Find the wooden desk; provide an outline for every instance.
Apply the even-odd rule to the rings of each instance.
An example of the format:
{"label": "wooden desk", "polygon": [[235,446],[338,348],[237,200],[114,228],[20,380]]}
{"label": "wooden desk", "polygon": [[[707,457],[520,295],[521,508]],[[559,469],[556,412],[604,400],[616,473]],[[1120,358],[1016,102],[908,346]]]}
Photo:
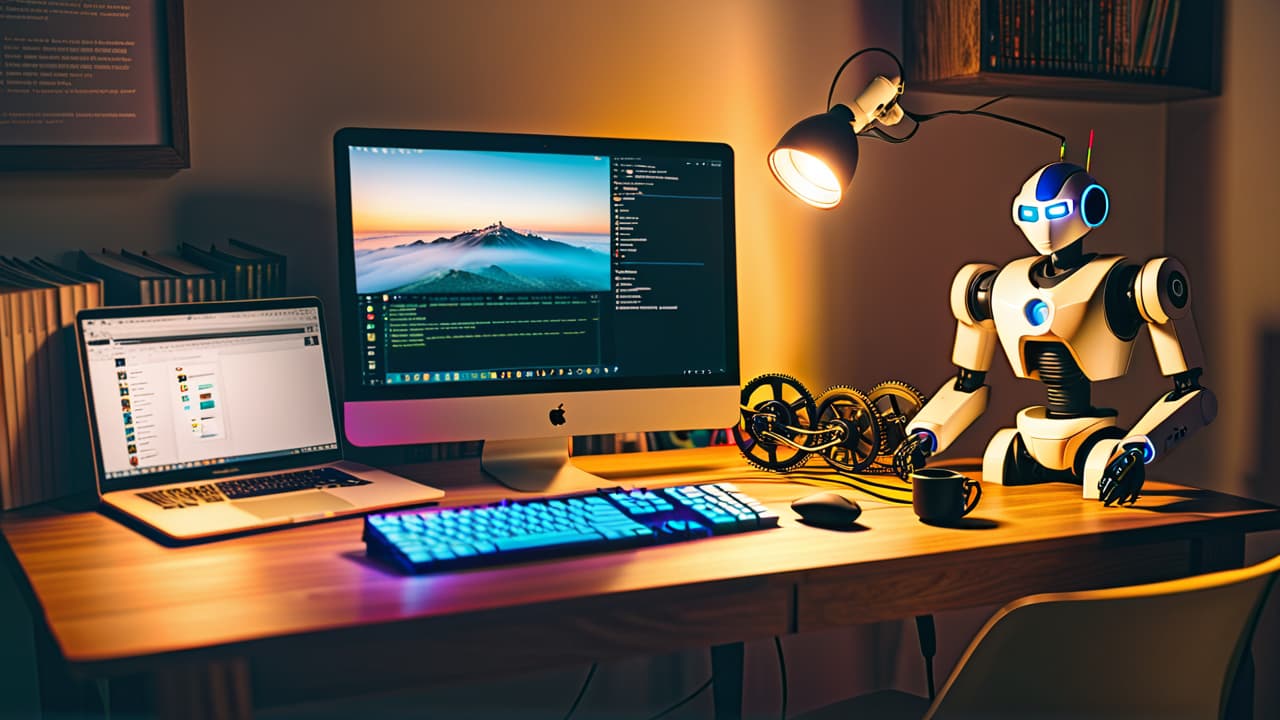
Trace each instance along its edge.
{"label": "wooden desk", "polygon": [[[434,576],[405,577],[365,558],[360,520],[335,521],[182,548],[165,547],[96,512],[37,508],[0,517],[12,566],[44,631],[73,673],[98,678],[141,672],[154,674],[162,715],[245,717],[253,700],[320,699],[381,689],[695,647],[717,646],[717,673],[741,663],[741,641],[1008,601],[1027,594],[1153,581],[1241,565],[1245,533],[1280,528],[1280,511],[1272,505],[1151,481],[1137,506],[1119,509],[1081,500],[1079,487],[1058,484],[1008,488],[989,485],[968,529],[940,529],[918,523],[909,508],[864,500],[860,532],[836,532],[799,525],[786,503],[815,489],[746,467],[732,447],[581,459],[582,467],[625,483],[656,485],[732,480],[783,516],[780,529],[673,545]],[[446,504],[472,504],[511,494],[481,477],[475,459],[416,467],[419,478],[449,490]],[[249,662],[290,663],[316,682],[310,688],[248,688],[246,668]],[[736,708],[731,683],[721,683],[717,715],[732,717]],[[818,461],[790,478],[834,477]],[[340,657],[343,672],[325,672]]]}

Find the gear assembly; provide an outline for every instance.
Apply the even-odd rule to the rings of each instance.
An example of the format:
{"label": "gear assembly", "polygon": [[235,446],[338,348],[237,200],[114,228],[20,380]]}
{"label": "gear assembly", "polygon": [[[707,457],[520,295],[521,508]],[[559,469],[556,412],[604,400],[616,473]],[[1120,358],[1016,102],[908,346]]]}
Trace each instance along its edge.
{"label": "gear assembly", "polygon": [[763,469],[780,472],[796,469],[818,453],[833,468],[844,473],[885,474],[894,472],[893,453],[906,438],[906,428],[911,419],[925,405],[926,397],[909,384],[893,380],[880,383],[866,393],[856,388],[840,385],[831,387],[815,398],[797,378],[782,374],[766,374],[750,380],[742,389],[739,423],[732,431],[736,443],[748,462]]}
{"label": "gear assembly", "polygon": [[[983,480],[1008,485],[1058,480],[1082,483],[1084,498],[1123,504],[1135,503],[1145,481],[1145,465],[1159,459],[1217,416],[1214,392],[1200,385],[1204,357],[1190,308],[1190,288],[1185,267],[1173,257],[1158,257],[1139,264],[1122,256],[1085,253],[1083,237],[1106,221],[1111,207],[1108,193],[1084,167],[1061,161],[1041,167],[1024,184],[1012,202],[1012,219],[1038,254],[999,266],[977,263],[962,266],[951,287],[950,304],[958,323],[951,359],[958,369],[907,423],[892,455],[892,467],[903,477],[922,465],[928,457],[946,450],[986,409],[989,392],[985,379],[998,348],[1003,351],[1017,377],[1037,380],[1045,386],[1047,402],[1018,412],[1015,427],[1000,429],[983,452]],[[1136,338],[1144,325],[1148,328],[1161,373],[1173,384],[1127,432],[1116,426],[1117,411],[1092,405],[1091,384],[1125,376]]]}

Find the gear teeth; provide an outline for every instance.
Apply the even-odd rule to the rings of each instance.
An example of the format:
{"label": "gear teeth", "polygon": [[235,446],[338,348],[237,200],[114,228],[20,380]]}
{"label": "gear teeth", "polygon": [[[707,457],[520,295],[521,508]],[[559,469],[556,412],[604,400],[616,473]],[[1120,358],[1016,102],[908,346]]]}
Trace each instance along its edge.
{"label": "gear teeth", "polygon": [[[873,407],[882,420],[883,433],[881,455],[877,463],[892,466],[892,455],[903,438],[903,431],[912,418],[922,409],[928,398],[916,387],[901,381],[889,380],[876,384],[868,394]],[[888,413],[881,405],[881,399],[888,397],[903,401],[904,406]]]}
{"label": "gear teeth", "polygon": [[881,417],[865,394],[856,388],[844,385],[837,385],[830,388],[819,397],[816,419],[818,423],[826,422],[826,411],[840,400],[856,406],[855,417],[867,418],[865,426],[859,428],[856,423],[851,426],[857,437],[846,438],[845,442],[822,451],[823,458],[835,469],[849,473],[858,473],[875,461],[882,449],[883,439],[883,430]]}
{"label": "gear teeth", "polygon": [[[771,402],[780,402],[786,405],[788,414],[794,414],[793,404],[800,403],[805,414],[805,422],[811,427],[816,420],[816,406],[811,392],[797,379],[789,375],[778,373],[767,373],[754,378],[743,386],[740,396],[740,419],[733,429],[734,439],[746,461],[754,467],[773,472],[782,472],[798,467],[808,461],[810,452],[759,437],[755,433],[751,419],[756,408]],[[752,403],[752,397],[761,387],[772,386],[776,383],[783,387],[789,387],[798,397],[791,400],[781,397],[771,397]],[[780,448],[782,459],[770,459],[753,454],[763,447]],[[787,423],[787,427],[799,427],[800,417],[787,417],[795,423]],[[799,442],[789,435],[788,439]]]}
{"label": "gear teeth", "polygon": [[916,387],[906,382],[894,380],[887,380],[877,384],[867,393],[870,398],[875,399],[894,390],[901,390],[908,396],[912,396],[918,401],[921,406],[927,401],[927,396]]}

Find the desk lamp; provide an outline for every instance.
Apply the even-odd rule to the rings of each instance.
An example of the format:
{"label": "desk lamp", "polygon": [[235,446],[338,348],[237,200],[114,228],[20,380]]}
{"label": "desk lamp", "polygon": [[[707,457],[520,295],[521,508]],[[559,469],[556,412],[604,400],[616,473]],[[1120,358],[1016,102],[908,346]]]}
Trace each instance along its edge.
{"label": "desk lamp", "polygon": [[[857,166],[859,134],[899,144],[911,138],[923,122],[948,114],[982,115],[1047,134],[1059,139],[1059,159],[1034,171],[1011,201],[1011,218],[1038,254],[1002,266],[976,262],[961,267],[952,284],[949,303],[958,323],[952,358],[959,372],[941,386],[905,428],[906,436],[893,452],[895,469],[904,479],[933,454],[943,451],[986,410],[989,388],[984,381],[998,347],[1003,349],[1015,376],[1039,381],[1046,387],[1047,404],[1025,408],[1017,414],[1016,427],[1000,429],[990,441],[983,456],[983,479],[1006,484],[1059,480],[1081,483],[1085,498],[1131,505],[1145,482],[1145,465],[1163,456],[1217,416],[1214,392],[1200,385],[1204,357],[1190,308],[1190,285],[1186,269],[1175,258],[1159,257],[1142,262],[1084,251],[1082,239],[1109,217],[1110,195],[1090,173],[1092,132],[1085,167],[1065,162],[1065,137],[1041,127],[982,110],[1000,97],[971,109],[918,114],[901,107],[902,67],[895,55],[881,48],[867,48],[848,57],[833,79],[825,113],[804,119],[785,134],[768,157],[771,170],[785,188],[812,206],[829,209],[839,204]],[[1125,376],[1139,329],[1148,327],[1162,374],[1172,379],[1173,388],[1159,396],[1144,415],[1126,431],[1116,426],[1117,411],[1092,405],[1091,383]],[[850,106],[831,104],[836,83],[847,64],[867,52],[882,52],[893,59],[898,73],[892,78],[877,75]],[[872,124],[895,125],[907,116],[916,124],[904,137],[890,135]]]}

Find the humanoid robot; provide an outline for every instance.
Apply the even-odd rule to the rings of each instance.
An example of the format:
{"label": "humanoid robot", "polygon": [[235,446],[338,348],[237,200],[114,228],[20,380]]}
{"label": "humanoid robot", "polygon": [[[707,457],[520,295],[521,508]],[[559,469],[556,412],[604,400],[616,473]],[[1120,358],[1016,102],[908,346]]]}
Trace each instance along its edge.
{"label": "humanoid robot", "polygon": [[[1041,381],[1047,390],[1047,405],[1027,407],[1018,413],[1015,427],[998,430],[989,443],[983,456],[983,479],[1008,484],[1062,480],[1082,482],[1084,497],[1111,503],[1134,503],[1145,480],[1144,465],[1162,457],[1185,438],[1214,419],[1217,408],[1215,394],[1199,385],[1204,357],[1189,306],[1189,285],[1184,267],[1175,258],[1159,257],[1140,264],[1120,256],[1085,253],[1082,238],[1105,221],[1109,211],[1109,194],[1082,166],[1058,161],[1041,168],[1028,179],[1012,203],[1012,219],[1039,255],[1014,260],[1001,268],[988,264],[969,264],[960,269],[951,287],[950,304],[958,323],[952,358],[959,373],[941,387],[907,426],[907,435],[894,454],[895,469],[903,476],[923,464],[926,457],[944,450],[986,409],[989,391],[984,379],[999,344],[1017,376]],[[1173,380],[1173,390],[1161,396],[1127,433],[1116,426],[1116,411],[1091,404],[1091,383],[1125,375],[1140,326],[1148,325],[1161,373]]]}

